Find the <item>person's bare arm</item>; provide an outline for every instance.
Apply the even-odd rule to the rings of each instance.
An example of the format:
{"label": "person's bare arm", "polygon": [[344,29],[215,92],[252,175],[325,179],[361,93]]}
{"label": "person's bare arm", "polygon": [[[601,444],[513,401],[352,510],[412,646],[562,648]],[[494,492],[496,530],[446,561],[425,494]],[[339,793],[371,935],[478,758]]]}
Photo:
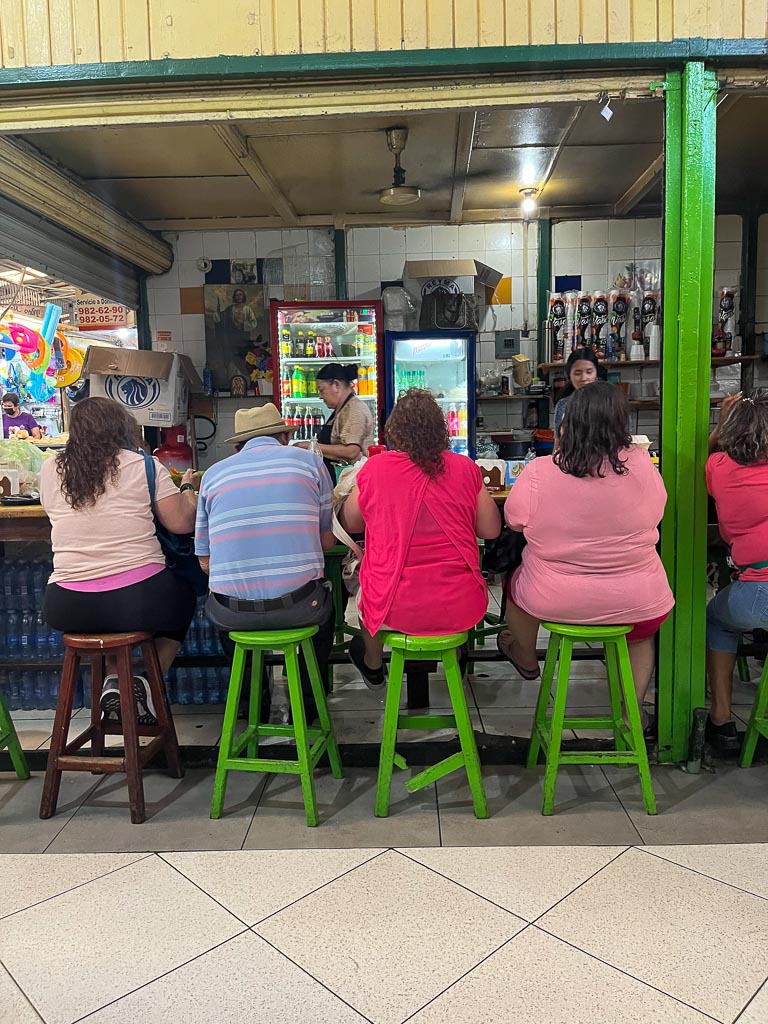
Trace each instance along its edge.
{"label": "person's bare arm", "polygon": [[342,505],[340,518],[342,524],[349,534],[359,534],[364,532],[365,528],[365,522],[359,506],[359,490],[356,485],[350,493]]}
{"label": "person's bare arm", "polygon": [[[332,461],[345,461],[350,462],[356,460],[360,455],[362,450],[360,446],[356,444],[318,444],[318,447],[323,457]],[[298,442],[295,446],[309,450],[311,442]]]}
{"label": "person's bare arm", "polygon": [[[155,502],[154,510],[161,525],[171,532],[179,534],[189,534],[194,533],[197,502],[197,498],[193,490],[187,490],[170,496]],[[182,477],[182,484],[193,484],[196,476],[192,470],[187,470]]]}
{"label": "person's bare arm", "polygon": [[329,550],[338,544],[339,542],[332,532],[321,532],[320,536],[321,544],[323,551]]}
{"label": "person's bare arm", "polygon": [[720,411],[717,424],[715,428],[709,436],[709,453],[711,454],[719,450],[719,433],[721,428],[725,422],[734,406],[742,399],[742,393],[740,392],[735,395],[725,397],[720,407]]}
{"label": "person's bare arm", "polygon": [[475,533],[481,539],[489,540],[497,538],[500,534],[502,525],[501,516],[494,499],[484,486],[478,493]]}
{"label": "person's bare arm", "polygon": [[208,575],[210,575],[210,557],[198,556],[198,560],[203,571]]}
{"label": "person's bare arm", "polygon": [[42,433],[40,427],[35,427],[31,431],[32,438],[39,439],[42,437]]}

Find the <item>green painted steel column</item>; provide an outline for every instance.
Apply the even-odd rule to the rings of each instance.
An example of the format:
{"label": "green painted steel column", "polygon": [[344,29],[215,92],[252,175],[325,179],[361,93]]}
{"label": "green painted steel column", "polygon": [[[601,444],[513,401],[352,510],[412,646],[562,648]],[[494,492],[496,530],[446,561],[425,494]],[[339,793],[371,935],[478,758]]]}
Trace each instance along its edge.
{"label": "green painted steel column", "polygon": [[346,232],[343,228],[334,230],[335,277],[336,283],[336,300],[344,300],[348,298],[348,292],[346,266]]}
{"label": "green painted steel column", "polygon": [[548,217],[539,219],[538,226],[538,263],[537,270],[538,292],[537,298],[538,316],[538,362],[543,361],[543,326],[548,316],[548,293],[551,286],[551,266],[552,222]]}
{"label": "green painted steel column", "polygon": [[661,631],[659,666],[659,747],[661,760],[679,760],[685,757],[693,709],[705,702],[705,638],[707,499],[704,476],[709,426],[712,297],[714,256],[714,219],[717,80],[701,63],[689,63],[681,74],[669,73],[666,84],[664,318],[662,373],[662,470],[669,498],[662,529],[662,557],[676,600],[675,611]]}

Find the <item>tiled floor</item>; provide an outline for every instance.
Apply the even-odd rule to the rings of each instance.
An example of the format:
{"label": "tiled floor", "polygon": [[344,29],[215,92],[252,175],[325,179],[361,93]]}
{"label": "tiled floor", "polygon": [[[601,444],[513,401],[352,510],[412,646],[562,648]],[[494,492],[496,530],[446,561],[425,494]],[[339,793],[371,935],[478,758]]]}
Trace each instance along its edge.
{"label": "tiled floor", "polygon": [[765,868],[768,846],[628,846],[624,843],[581,847],[381,848],[175,853],[2,856],[3,899],[0,914],[0,1019],[5,1024],[210,1024],[367,1024],[708,1024],[764,1024],[768,1017],[768,905]]}

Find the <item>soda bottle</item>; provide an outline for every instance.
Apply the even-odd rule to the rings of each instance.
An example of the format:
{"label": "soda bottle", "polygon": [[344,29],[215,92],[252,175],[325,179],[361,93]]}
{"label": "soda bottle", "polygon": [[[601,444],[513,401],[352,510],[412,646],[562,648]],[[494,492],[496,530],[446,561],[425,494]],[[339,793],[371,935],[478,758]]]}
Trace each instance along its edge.
{"label": "soda bottle", "polygon": [[316,370],[312,368],[308,368],[306,372],[307,396],[310,397],[316,397],[318,393],[316,378]]}
{"label": "soda bottle", "polygon": [[455,404],[451,404],[446,415],[447,424],[449,437],[455,437],[459,436],[459,423],[458,416]]}
{"label": "soda bottle", "polygon": [[458,409],[458,426],[459,424],[458,437],[467,438],[467,408],[465,403],[460,403]]}
{"label": "soda bottle", "polygon": [[310,358],[315,357],[315,348],[316,340],[314,332],[309,332],[305,344],[305,357]]}
{"label": "soda bottle", "polygon": [[313,436],[317,436],[322,426],[322,417],[318,410],[313,414]]}
{"label": "soda bottle", "polygon": [[284,366],[281,376],[281,396],[284,398],[291,398],[292,388],[290,372],[288,368]]}
{"label": "soda bottle", "polygon": [[358,395],[363,396],[368,395],[367,367],[361,366],[358,371],[358,377],[357,381],[358,389]]}
{"label": "soda bottle", "polygon": [[281,333],[281,354],[283,358],[291,358],[292,354],[292,345],[290,333],[289,329],[283,329]]}
{"label": "soda bottle", "polygon": [[305,412],[303,423],[303,440],[311,440],[313,433],[313,416],[311,407],[307,406]]}
{"label": "soda bottle", "polygon": [[294,338],[293,354],[294,358],[305,358],[305,339],[303,331],[299,331],[295,339]]}
{"label": "soda bottle", "polygon": [[298,364],[294,369],[292,376],[292,398],[306,398],[306,378],[302,367]]}
{"label": "soda bottle", "polygon": [[214,384],[213,373],[207,361],[203,370],[203,374],[202,378],[203,382],[203,391],[206,396],[213,396],[214,392]]}

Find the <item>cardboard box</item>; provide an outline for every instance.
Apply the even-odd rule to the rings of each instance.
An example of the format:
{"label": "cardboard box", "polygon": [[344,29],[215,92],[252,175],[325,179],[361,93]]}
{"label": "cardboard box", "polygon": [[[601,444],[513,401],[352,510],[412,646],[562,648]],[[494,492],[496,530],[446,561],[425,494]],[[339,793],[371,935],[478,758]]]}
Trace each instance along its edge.
{"label": "cardboard box", "polygon": [[477,296],[481,304],[490,304],[490,296],[486,294],[486,288],[492,293],[501,280],[503,275],[480,261],[469,259],[457,260],[428,260],[406,261],[404,271],[404,278],[416,282],[420,296],[431,291],[440,286],[441,281],[456,283],[464,294]]}
{"label": "cardboard box", "polygon": [[95,397],[106,397],[116,401],[128,409],[141,426],[174,426],[187,421],[190,392],[202,392],[202,383],[189,357],[177,353],[97,347],[89,346],[84,363],[84,372],[90,376],[90,396]]}

